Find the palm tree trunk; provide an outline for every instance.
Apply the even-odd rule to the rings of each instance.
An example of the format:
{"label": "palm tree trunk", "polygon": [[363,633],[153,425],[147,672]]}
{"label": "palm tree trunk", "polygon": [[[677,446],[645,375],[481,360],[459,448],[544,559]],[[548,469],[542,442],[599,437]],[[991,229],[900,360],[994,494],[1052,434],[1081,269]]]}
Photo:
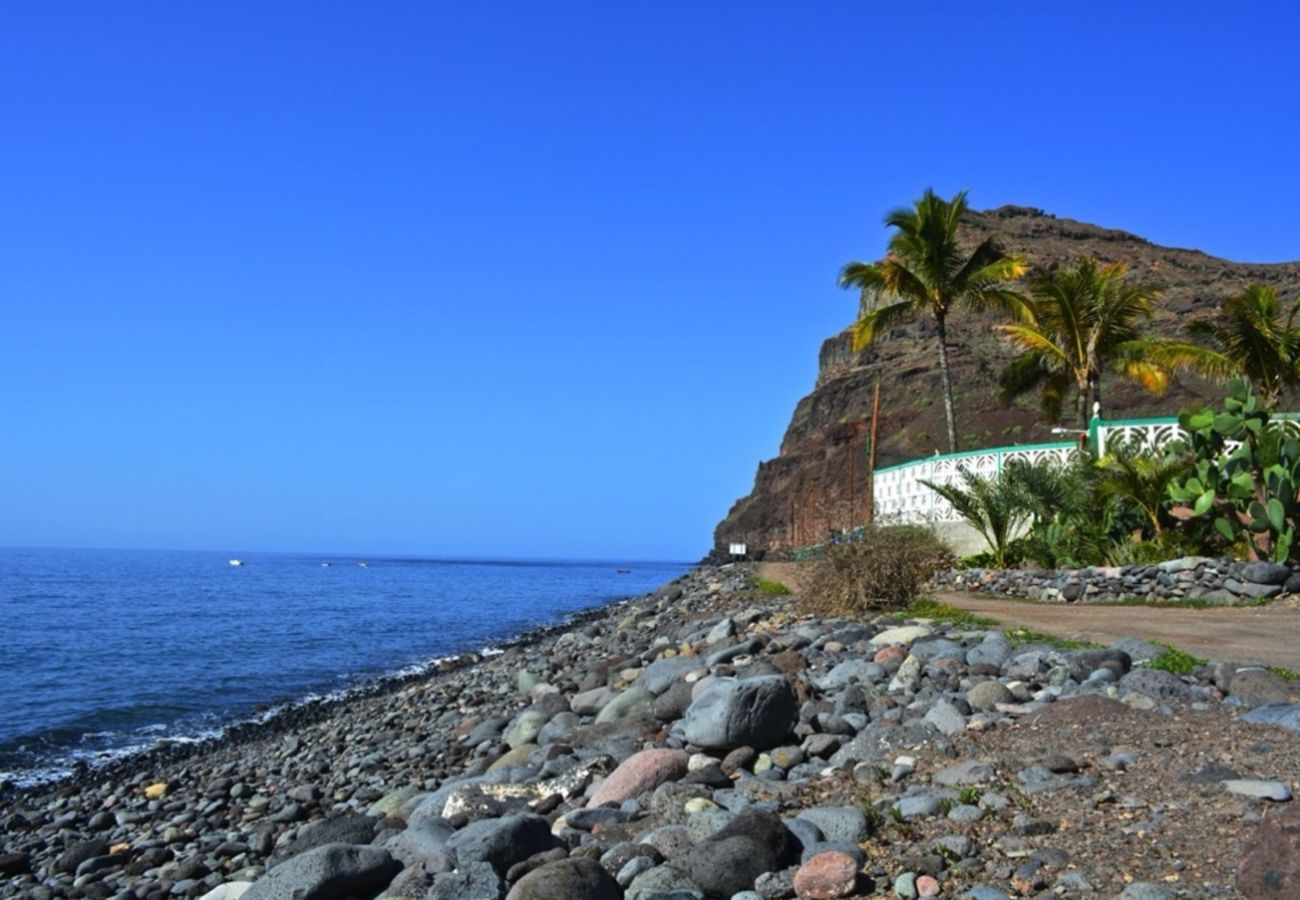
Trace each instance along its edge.
{"label": "palm tree trunk", "polygon": [[1088,409],[1089,387],[1086,381],[1084,384],[1079,386],[1077,405],[1078,426],[1082,430],[1087,430],[1089,423]]}
{"label": "palm tree trunk", "polygon": [[949,452],[957,452],[957,438],[954,407],[954,398],[947,350],[945,313],[936,311],[935,318],[937,326],[939,346],[939,360],[940,364],[948,440]]}

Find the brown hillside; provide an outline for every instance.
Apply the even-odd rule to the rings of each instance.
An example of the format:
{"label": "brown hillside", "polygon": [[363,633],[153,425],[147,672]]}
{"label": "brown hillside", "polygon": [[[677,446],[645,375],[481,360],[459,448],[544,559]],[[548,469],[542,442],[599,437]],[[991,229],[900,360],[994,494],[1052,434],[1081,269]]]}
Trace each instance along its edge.
{"label": "brown hillside", "polygon": [[[861,521],[865,500],[861,482],[865,467],[865,427],[854,427],[869,417],[872,389],[878,378],[882,388],[880,466],[933,454],[944,445],[941,394],[932,327],[921,323],[896,330],[860,354],[851,353],[849,328],[823,342],[814,390],[799,402],[783,438],[779,456],[759,464],[753,492],[737,501],[715,531],[715,548],[724,549],[730,541],[745,541],[754,550],[779,550],[820,541],[830,529]],[[1255,282],[1273,285],[1287,302],[1300,293],[1300,263],[1266,264],[1233,263],[1198,251],[1163,247],[1128,233],[1049,215],[1035,209],[1010,206],[969,214],[967,236],[973,242],[994,233],[1008,250],[1024,255],[1036,273],[1090,257],[1129,265],[1131,275],[1160,287],[1165,294],[1154,328],[1161,335],[1176,336],[1189,315],[1214,309],[1222,299]],[[949,332],[961,449],[1053,440],[1032,397],[1010,406],[998,398],[997,379],[1010,354],[991,329],[996,320],[957,314],[950,321]],[[1165,397],[1154,397],[1134,387],[1109,381],[1103,384],[1103,415],[1109,418],[1170,414],[1218,398],[1219,388],[1185,376]]]}

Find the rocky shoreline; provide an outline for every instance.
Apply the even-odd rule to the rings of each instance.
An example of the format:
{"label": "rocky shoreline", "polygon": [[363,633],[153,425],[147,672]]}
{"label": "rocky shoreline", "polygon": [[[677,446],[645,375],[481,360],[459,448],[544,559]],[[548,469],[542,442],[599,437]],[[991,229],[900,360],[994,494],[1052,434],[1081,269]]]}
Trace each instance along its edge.
{"label": "rocky shoreline", "polygon": [[263,725],[239,727],[215,743],[161,749],[51,785],[0,794],[0,897],[165,898],[483,898],[487,900],[852,897],[1286,897],[1300,893],[1300,808],[1289,799],[1300,778],[1300,688],[1262,667],[1217,663],[1181,676],[1147,666],[1163,649],[1130,639],[1109,648],[1071,648],[984,628],[883,617],[869,622],[799,618],[787,599],[756,596],[744,567],[701,568],[656,592],[531,634],[489,657],[466,653],[426,674],[384,683],[345,699],[297,707]]}

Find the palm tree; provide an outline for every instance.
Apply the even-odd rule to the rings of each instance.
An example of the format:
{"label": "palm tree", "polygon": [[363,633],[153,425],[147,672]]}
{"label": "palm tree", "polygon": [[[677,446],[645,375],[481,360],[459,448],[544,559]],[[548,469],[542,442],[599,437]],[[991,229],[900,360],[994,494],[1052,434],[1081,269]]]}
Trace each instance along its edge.
{"label": "palm tree", "polygon": [[1140,447],[1121,444],[1107,447],[1107,453],[1096,464],[1098,472],[1098,489],[1103,497],[1112,498],[1121,504],[1136,507],[1150,526],[1154,537],[1159,538],[1171,519],[1168,509],[1170,485],[1177,479],[1187,475],[1191,464],[1191,454],[1186,452],[1166,452],[1158,454],[1143,451]]}
{"label": "palm tree", "polygon": [[1087,428],[1089,400],[1099,404],[1102,372],[1109,367],[1156,394],[1167,389],[1168,371],[1152,359],[1152,340],[1142,337],[1141,327],[1153,314],[1159,291],[1126,281],[1124,264],[1101,265],[1096,260],[1084,260],[1076,268],[1061,270],[1036,280],[1032,288],[1032,320],[998,326],[1012,344],[1023,350],[1008,367],[1002,380],[1004,398],[1011,399],[1035,389],[1041,389],[1043,410],[1051,421],[1058,421],[1068,394],[1075,389],[1079,428]]}
{"label": "palm tree", "polygon": [[1168,342],[1161,347],[1161,357],[1170,365],[1188,365],[1206,375],[1221,379],[1243,376],[1249,380],[1269,408],[1275,407],[1283,390],[1300,387],[1300,325],[1295,321],[1300,310],[1300,297],[1285,311],[1273,288],[1255,283],[1240,294],[1225,299],[1214,317],[1191,322],[1186,329],[1194,343]]}
{"label": "palm tree", "polygon": [[967,209],[965,190],[946,202],[929,189],[909,208],[898,208],[887,215],[884,222],[893,229],[885,258],[877,263],[851,262],[844,266],[839,277],[840,287],[860,290],[862,307],[852,335],[854,353],[871,344],[880,335],[901,324],[925,315],[933,319],[937,328],[938,350],[944,398],[949,452],[957,449],[954,403],[947,343],[947,316],[960,303],[978,310],[999,309],[1017,318],[1025,316],[1025,299],[1005,285],[1026,272],[1024,261],[1001,252],[993,238],[987,238],[967,254],[959,240],[959,224]]}
{"label": "palm tree", "polygon": [[951,505],[954,511],[983,537],[990,551],[995,568],[1005,568],[1011,543],[1035,516],[1025,500],[1025,495],[1013,477],[1005,471],[993,476],[976,475],[963,466],[958,468],[961,483],[945,483],[922,480],[922,484],[933,490]]}

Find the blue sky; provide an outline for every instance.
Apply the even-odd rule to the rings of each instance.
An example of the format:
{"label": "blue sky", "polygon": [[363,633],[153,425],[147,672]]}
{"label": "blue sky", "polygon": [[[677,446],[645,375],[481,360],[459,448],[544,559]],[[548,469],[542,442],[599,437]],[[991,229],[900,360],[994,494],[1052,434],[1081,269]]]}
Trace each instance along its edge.
{"label": "blue sky", "polygon": [[757,461],[774,455],[795,402],[812,387],[819,342],[848,323],[856,302],[834,286],[842,262],[881,254],[884,212],[932,186],[944,194],[968,187],[975,207],[1019,203],[1243,261],[1298,259],[1296,14],[1282,4],[999,4],[992,10],[936,5],[746,2],[440,3],[7,4],[0,12],[0,399],[0,544],[623,558],[694,558],[709,549],[712,526],[750,486]]}

